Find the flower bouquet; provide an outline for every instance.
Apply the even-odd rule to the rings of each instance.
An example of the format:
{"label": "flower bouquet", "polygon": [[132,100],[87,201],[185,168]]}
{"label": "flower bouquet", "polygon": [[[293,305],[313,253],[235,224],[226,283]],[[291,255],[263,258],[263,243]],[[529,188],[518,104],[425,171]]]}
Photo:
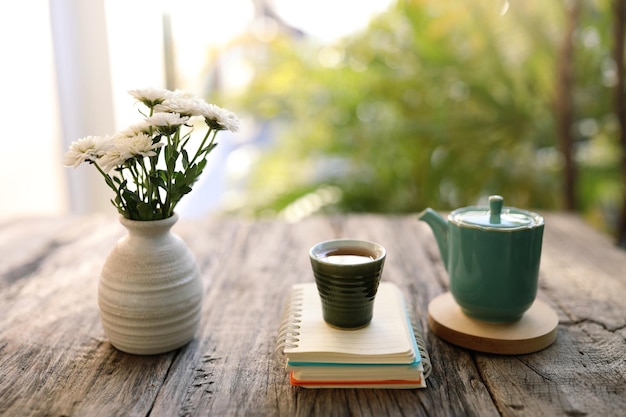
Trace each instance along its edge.
{"label": "flower bouquet", "polygon": [[[87,136],[72,143],[64,158],[64,165],[76,167],[86,162],[95,166],[115,195],[111,202],[123,217],[133,220],[157,220],[171,217],[180,199],[190,191],[206,165],[206,158],[216,145],[217,132],[223,130],[238,131],[239,121],[234,113],[184,92],[153,88],[128,91],[135,99],[147,108],[139,111],[146,119],[117,134],[103,137]],[[192,141],[193,121],[202,119],[208,130],[199,141]]]}
{"label": "flower bouquet", "polygon": [[[170,230],[179,218],[174,210],[181,198],[190,191],[205,167],[207,156],[215,148],[217,132],[224,130],[237,131],[240,122],[233,113],[182,92],[159,89],[144,89],[130,91],[140,104],[144,120],[115,135],[103,137],[87,136],[71,144],[64,160],[65,165],[76,167],[85,162],[95,166],[115,194],[111,201],[120,213],[120,222],[129,232],[116,243],[103,265],[98,290],[98,301],[103,329],[113,346],[122,351],[135,354],[154,354],[166,352],[183,346],[193,338],[200,322],[203,292],[203,285],[198,266],[192,253],[183,240]],[[207,132],[192,138],[194,124],[206,125]]]}

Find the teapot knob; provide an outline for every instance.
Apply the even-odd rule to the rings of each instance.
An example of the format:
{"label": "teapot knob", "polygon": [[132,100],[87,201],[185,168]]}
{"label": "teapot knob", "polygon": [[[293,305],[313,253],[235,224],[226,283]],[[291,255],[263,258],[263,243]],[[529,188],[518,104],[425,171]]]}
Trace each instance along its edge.
{"label": "teapot knob", "polygon": [[490,221],[491,223],[500,224],[500,216],[502,211],[503,205],[503,197],[498,195],[493,195],[489,197]]}

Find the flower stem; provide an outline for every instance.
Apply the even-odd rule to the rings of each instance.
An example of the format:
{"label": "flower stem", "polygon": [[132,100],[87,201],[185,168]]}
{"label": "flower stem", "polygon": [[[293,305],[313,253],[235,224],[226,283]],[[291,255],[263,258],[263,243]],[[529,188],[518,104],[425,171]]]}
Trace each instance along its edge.
{"label": "flower stem", "polygon": [[[207,149],[210,149],[214,142],[216,137],[217,131],[210,128],[209,128],[193,158],[192,159],[189,164],[189,166],[192,166],[196,160],[203,153],[207,154],[206,153]],[[205,150],[204,146],[211,133],[213,133],[213,134],[209,143]]]}
{"label": "flower stem", "polygon": [[106,183],[116,194],[119,200],[119,204],[114,204],[118,209],[118,211],[122,211],[127,212],[128,208],[121,194],[121,187],[119,188],[116,186],[110,175],[104,172],[101,168],[98,163],[94,161],[93,164],[104,178]]}

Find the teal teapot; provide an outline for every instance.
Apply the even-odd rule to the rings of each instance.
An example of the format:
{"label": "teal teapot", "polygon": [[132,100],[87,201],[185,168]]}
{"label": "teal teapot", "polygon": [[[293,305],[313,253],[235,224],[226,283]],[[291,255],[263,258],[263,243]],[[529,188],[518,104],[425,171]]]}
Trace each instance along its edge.
{"label": "teal teapot", "polygon": [[418,216],[419,220],[426,222],[430,227],[436,239],[443,263],[449,275],[450,291],[463,312],[470,317],[491,322],[512,322],[520,319],[524,313],[533,303],[537,292],[544,223],[544,219],[539,215],[532,212],[504,206],[502,196],[489,196],[489,207],[474,206],[457,209],[451,212],[446,219],[430,208],[425,209]]}

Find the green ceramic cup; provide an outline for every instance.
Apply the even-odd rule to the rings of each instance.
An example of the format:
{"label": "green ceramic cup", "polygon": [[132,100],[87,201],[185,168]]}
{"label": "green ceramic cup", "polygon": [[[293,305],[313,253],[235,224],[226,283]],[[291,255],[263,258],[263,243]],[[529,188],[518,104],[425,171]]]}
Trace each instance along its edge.
{"label": "green ceramic cup", "polygon": [[490,196],[488,207],[466,207],[455,210],[449,214],[447,221],[431,209],[427,209],[420,214],[420,219],[427,222],[431,227],[437,240],[444,264],[449,274],[450,290],[455,300],[465,314],[474,318],[494,322],[512,322],[520,319],[534,301],[537,293],[544,224],[544,219],[536,213],[511,207],[504,207],[502,196]]}
{"label": "green ceramic cup", "polygon": [[363,327],[369,324],[373,316],[374,301],[380,281],[386,256],[384,247],[376,243],[362,240],[348,239],[337,239],[318,243],[310,249],[309,256],[322,305],[323,318],[331,326],[343,329],[354,329]]}

